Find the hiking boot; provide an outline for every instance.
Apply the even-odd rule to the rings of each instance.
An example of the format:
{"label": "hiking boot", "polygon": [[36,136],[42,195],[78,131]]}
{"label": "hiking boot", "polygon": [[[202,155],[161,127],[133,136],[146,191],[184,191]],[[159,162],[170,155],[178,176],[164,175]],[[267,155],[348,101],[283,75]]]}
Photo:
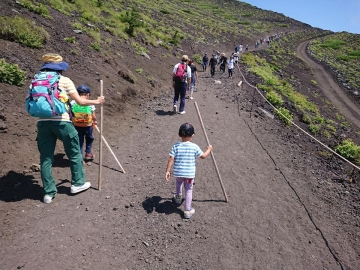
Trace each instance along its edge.
{"label": "hiking boot", "polygon": [[70,192],[73,194],[75,194],[86,190],[90,188],[91,184],[90,182],[85,182],[84,184],[80,186],[76,186],[72,185],[71,188]]}
{"label": "hiking boot", "polygon": [[181,111],[181,112],[178,113],[182,115],[185,114],[185,111]]}
{"label": "hiking boot", "polygon": [[193,215],[195,213],[195,209],[193,208],[192,208],[188,211],[185,210],[184,213],[184,218],[186,219],[190,219]]}
{"label": "hiking boot", "polygon": [[178,196],[174,195],[173,199],[172,199],[174,203],[176,206],[180,206],[182,204],[183,200],[183,199],[181,195]]}
{"label": "hiking boot", "polygon": [[176,113],[177,113],[177,105],[175,103],[173,106],[173,112]]}
{"label": "hiking boot", "polygon": [[43,199],[43,201],[46,205],[47,204],[51,203],[53,198],[55,197],[53,195],[53,197],[49,195],[45,195]]}
{"label": "hiking boot", "polygon": [[87,154],[85,154],[85,159],[84,157],[85,161],[89,160],[93,160],[94,159],[94,155],[91,153]]}

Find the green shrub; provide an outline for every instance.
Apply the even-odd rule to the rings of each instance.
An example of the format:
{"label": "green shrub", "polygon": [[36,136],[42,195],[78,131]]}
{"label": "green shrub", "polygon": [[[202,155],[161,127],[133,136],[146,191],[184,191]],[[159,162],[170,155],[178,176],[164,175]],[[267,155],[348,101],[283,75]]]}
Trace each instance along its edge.
{"label": "green shrub", "polygon": [[351,139],[347,139],[343,141],[339,144],[339,145],[335,147],[335,151],[343,157],[350,160],[351,161],[357,160],[359,158],[360,154],[360,146],[356,145]]}
{"label": "green shrub", "polygon": [[124,15],[123,13],[121,16],[121,21],[125,23],[127,23],[127,25],[125,28],[125,32],[130,36],[134,36],[136,28],[143,26],[143,24],[140,20],[140,15],[138,11],[134,6],[131,11],[126,11]]}
{"label": "green shrub", "polygon": [[301,120],[303,123],[310,124],[312,123],[312,120],[310,115],[304,113],[302,116]]}
{"label": "green shrub", "polygon": [[293,119],[291,113],[285,108],[281,107],[277,109],[279,110],[275,110],[275,115],[279,117],[279,119],[283,122],[288,126],[290,126],[292,122]]}
{"label": "green shrub", "polygon": [[64,40],[70,43],[75,43],[76,39],[75,37],[65,37]]}
{"label": "green shrub", "polygon": [[25,78],[25,72],[20,69],[17,64],[10,64],[5,61],[5,59],[0,59],[0,82],[12,85],[21,86],[23,85]]}
{"label": "green shrub", "polygon": [[0,17],[0,38],[11,41],[17,42],[31,48],[42,48],[43,45],[49,37],[49,35],[44,29],[33,24],[33,22],[27,19],[15,16],[17,17]]}
{"label": "green shrub", "polygon": [[310,133],[315,134],[317,134],[319,131],[321,127],[320,125],[315,124],[311,123],[309,126],[309,129]]}
{"label": "green shrub", "polygon": [[274,91],[270,91],[266,93],[266,97],[272,105],[273,105],[277,108],[279,108],[283,103],[282,97]]}
{"label": "green shrub", "polygon": [[166,9],[160,9],[160,12],[164,14],[170,14],[170,12]]}
{"label": "green shrub", "polygon": [[46,6],[40,3],[35,2],[34,4],[32,1],[26,0],[18,0],[17,3],[18,4],[23,7],[24,7],[33,12],[40,15],[45,18],[51,18],[51,17],[48,10]]}
{"label": "green shrub", "polygon": [[200,64],[202,64],[202,56],[200,54],[196,54],[192,56],[192,60],[197,63]]}
{"label": "green shrub", "polygon": [[329,48],[336,50],[340,48],[341,46],[346,44],[347,43],[341,40],[326,40],[325,43],[320,45],[320,47]]}
{"label": "green shrub", "polygon": [[169,43],[170,43],[176,46],[181,42],[179,41],[185,37],[177,30],[176,30],[173,36],[169,41]]}
{"label": "green shrub", "polygon": [[95,42],[91,44],[90,47],[95,50],[98,51],[102,50],[101,49],[101,47],[99,43]]}
{"label": "green shrub", "polygon": [[135,70],[138,74],[142,74],[143,70],[143,69],[140,68]]}
{"label": "green shrub", "polygon": [[325,131],[324,129],[323,134],[326,138],[330,138],[331,136],[330,132],[326,130]]}

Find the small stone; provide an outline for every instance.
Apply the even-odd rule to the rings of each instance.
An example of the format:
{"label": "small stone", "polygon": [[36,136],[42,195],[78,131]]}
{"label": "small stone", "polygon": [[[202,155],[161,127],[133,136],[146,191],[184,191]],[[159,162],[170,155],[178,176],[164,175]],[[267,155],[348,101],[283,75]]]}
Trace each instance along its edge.
{"label": "small stone", "polygon": [[143,241],[141,242],[147,247],[149,247],[149,244],[147,242]]}

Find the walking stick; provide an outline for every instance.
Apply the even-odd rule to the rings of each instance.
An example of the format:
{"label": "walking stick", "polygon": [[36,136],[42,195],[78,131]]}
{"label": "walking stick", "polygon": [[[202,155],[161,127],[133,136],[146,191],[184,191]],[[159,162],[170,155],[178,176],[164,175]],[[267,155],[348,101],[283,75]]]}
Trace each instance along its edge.
{"label": "walking stick", "polygon": [[[221,176],[219,172],[215,158],[213,153],[211,150],[211,156],[217,173],[221,186],[223,192],[225,197],[225,202],[228,202],[228,198],[222,181]],[[196,101],[194,104],[197,112],[200,123],[204,133],[206,141],[209,146],[210,144],[204,125],[200,114],[200,112]]]}
{"label": "walking stick", "polygon": [[[109,145],[104,137],[105,136],[101,136],[102,139],[109,150],[120,167],[123,173],[126,174],[125,170],[123,168],[117,158]],[[100,131],[98,127],[96,126],[95,125],[96,130],[100,133]]]}
{"label": "walking stick", "polygon": [[[102,178],[102,146],[103,148],[102,140],[100,140],[99,151],[99,166],[98,183],[98,190],[101,190]],[[103,123],[103,104],[101,104],[100,107],[100,136],[102,139]],[[100,96],[103,96],[103,82],[104,81],[100,80]]]}

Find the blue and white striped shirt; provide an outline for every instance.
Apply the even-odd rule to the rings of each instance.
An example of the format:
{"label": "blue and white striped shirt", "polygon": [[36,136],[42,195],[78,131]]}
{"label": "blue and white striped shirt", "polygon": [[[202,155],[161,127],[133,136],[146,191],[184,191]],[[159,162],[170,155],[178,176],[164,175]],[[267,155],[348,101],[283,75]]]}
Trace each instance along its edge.
{"label": "blue and white striped shirt", "polygon": [[199,157],[203,155],[203,151],[201,150],[199,146],[189,141],[187,142],[178,142],[174,144],[169,154],[170,156],[174,157],[174,177],[195,178],[196,166],[196,157]]}

